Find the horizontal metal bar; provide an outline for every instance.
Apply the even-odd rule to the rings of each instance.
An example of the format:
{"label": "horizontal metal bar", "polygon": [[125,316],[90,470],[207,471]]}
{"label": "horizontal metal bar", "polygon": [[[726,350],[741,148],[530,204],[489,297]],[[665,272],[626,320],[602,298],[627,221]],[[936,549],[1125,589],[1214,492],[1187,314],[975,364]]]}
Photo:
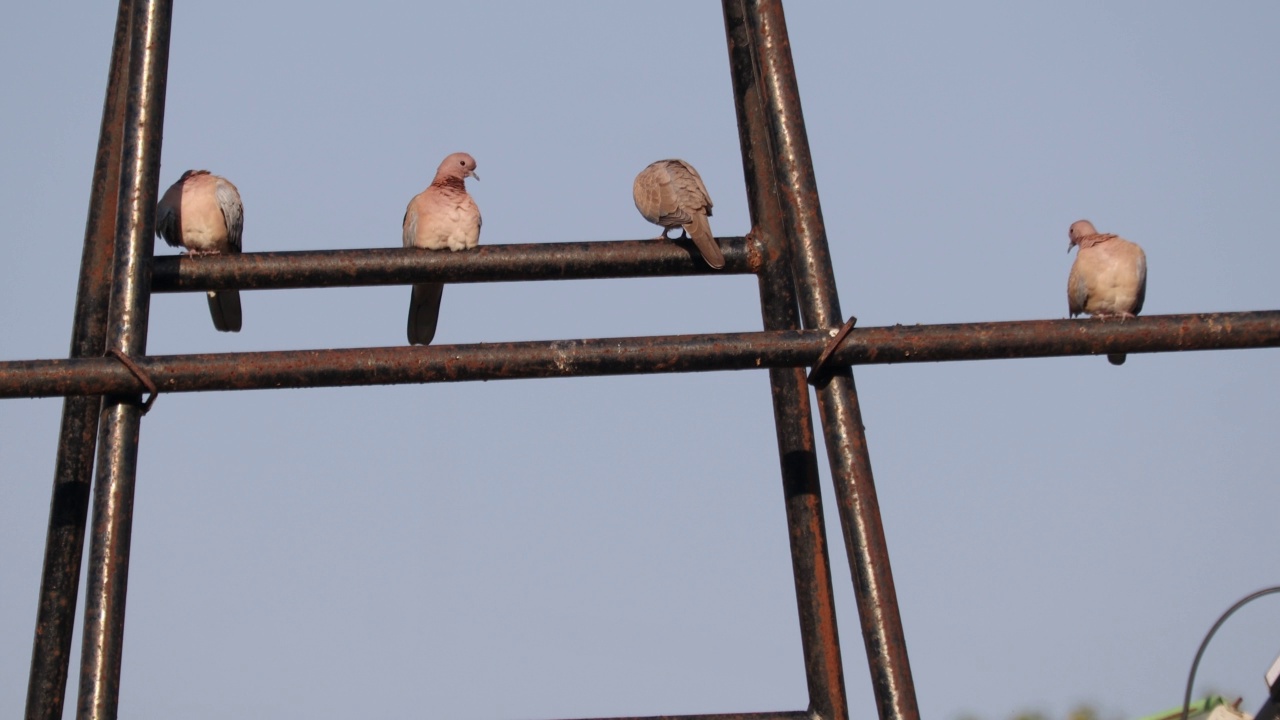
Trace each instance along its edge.
{"label": "horizontal metal bar", "polygon": [[582,718],[577,720],[815,720],[815,715],[807,711],[786,711],[782,712],[744,713],[686,715],[672,715],[633,717],[620,717],[589,719]]}
{"label": "horizontal metal bar", "polygon": [[763,262],[760,252],[744,237],[718,238],[727,260],[724,270],[710,269],[689,242],[653,240],[499,245],[482,245],[472,250],[451,252],[396,248],[320,251],[270,252],[192,257],[185,255],[156,257],[153,262],[152,292],[184,292],[231,288],[247,290],[399,285],[425,281],[460,283],[495,281],[521,281],[757,273]]}
{"label": "horizontal metal bar", "polygon": [[[835,329],[481,344],[155,356],[135,359],[163,392],[181,392],[424,383],[547,377],[623,375],[810,366],[815,361]],[[1280,311],[1155,316],[1124,320],[1056,320],[855,328],[829,361],[832,366],[1149,352],[1280,347]],[[144,392],[143,384],[114,357],[0,362],[0,398],[133,393]]]}

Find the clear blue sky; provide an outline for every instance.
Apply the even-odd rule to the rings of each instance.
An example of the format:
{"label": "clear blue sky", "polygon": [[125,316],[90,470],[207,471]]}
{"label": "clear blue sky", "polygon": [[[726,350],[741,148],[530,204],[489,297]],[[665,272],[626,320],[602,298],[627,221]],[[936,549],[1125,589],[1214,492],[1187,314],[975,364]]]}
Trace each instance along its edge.
{"label": "clear blue sky", "polygon": [[[121,698],[122,717],[164,718],[409,716],[515,719],[802,709],[806,697],[766,374],[762,372],[163,396],[142,427]],[[1145,246],[1151,271],[1145,314],[1277,309],[1280,211],[1280,6],[1268,3],[913,4],[791,3],[786,10],[843,309],[863,326],[1066,317],[1067,226],[1082,217]],[[1095,702],[1109,718],[1136,717],[1177,703],[1201,634],[1234,599],[1277,580],[1274,510],[1280,502],[1276,350],[1133,356],[1119,369],[1096,357],[861,368],[856,373],[920,704],[926,718],[985,717]],[[722,24],[718,3],[297,3],[230,0],[179,4],[175,12],[161,185],[194,167],[230,176],[245,197],[247,251],[399,246],[401,213],[449,151],[473,153],[484,181],[470,185],[485,218],[482,244],[631,239],[657,235],[632,207],[631,178],[651,160],[680,156],[698,167],[716,203],[713,230],[727,237],[749,230]],[[0,271],[0,359],[65,357],[115,10],[114,4],[17,3],[0,29],[0,209],[7,235]],[[760,326],[754,279],[725,278],[450,286],[437,337],[443,343],[751,330]],[[200,295],[155,297],[148,349],[154,354],[395,345],[403,342],[407,287],[245,293],[243,333],[214,333]],[[61,401],[0,402],[0,716],[17,717],[23,706]],[[1264,669],[1280,650],[1280,601],[1270,597],[1238,613],[1208,650],[1197,686],[1262,702]],[[834,567],[851,714],[875,714],[844,553]]]}

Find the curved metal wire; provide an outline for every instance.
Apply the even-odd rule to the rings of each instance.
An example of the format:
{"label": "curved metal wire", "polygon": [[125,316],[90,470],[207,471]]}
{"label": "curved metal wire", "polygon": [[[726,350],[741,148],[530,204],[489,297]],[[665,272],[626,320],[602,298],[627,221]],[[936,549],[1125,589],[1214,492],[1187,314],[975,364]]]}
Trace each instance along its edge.
{"label": "curved metal wire", "polygon": [[1194,679],[1200,662],[1207,645],[1221,625],[1236,611],[1253,600],[1269,594],[1280,593],[1280,586],[1274,586],[1257,591],[1239,600],[1221,615],[1203,639],[1197,652],[1189,673],[1184,696],[1184,701],[1180,718],[1184,720],[1188,719],[1190,701]]}

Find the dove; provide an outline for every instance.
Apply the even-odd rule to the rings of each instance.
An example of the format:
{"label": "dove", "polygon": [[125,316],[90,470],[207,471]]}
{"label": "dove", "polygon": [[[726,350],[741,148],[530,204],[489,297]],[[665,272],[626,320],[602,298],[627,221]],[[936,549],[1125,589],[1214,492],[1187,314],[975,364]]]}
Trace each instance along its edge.
{"label": "dove", "polygon": [[[1146,258],[1141,246],[1113,234],[1099,234],[1089,220],[1081,220],[1072,224],[1069,231],[1070,241],[1068,251],[1078,246],[1078,252],[1069,274],[1067,292],[1071,317],[1086,313],[1098,318],[1114,317],[1133,318],[1142,310],[1146,288]],[[1115,365],[1124,364],[1126,355],[1122,353],[1108,354],[1108,360]]]}
{"label": "dove", "polygon": [[[162,196],[157,206],[156,233],[172,246],[185,248],[190,256],[218,254],[240,254],[242,247],[243,208],[238,189],[228,180],[204,170],[187,170]],[[209,309],[216,329],[225,332],[239,332],[243,324],[239,290],[207,291]]]}
{"label": "dove", "polygon": [[638,174],[633,184],[633,195],[636,208],[645,219],[664,228],[660,239],[668,239],[668,232],[678,227],[682,229],[682,238],[692,237],[694,243],[703,258],[713,269],[724,268],[725,259],[712,234],[707,218],[712,215],[712,202],[698,172],[688,163],[679,159],[667,159],[652,163]]}
{"label": "dove", "polygon": [[[473,248],[478,244],[482,221],[479,209],[465,188],[465,177],[478,179],[474,157],[460,152],[449,155],[442,161],[430,186],[412,198],[408,205],[402,225],[404,247],[454,251]],[[442,282],[414,284],[412,291],[407,330],[409,344],[430,344],[436,331],[443,288]]]}

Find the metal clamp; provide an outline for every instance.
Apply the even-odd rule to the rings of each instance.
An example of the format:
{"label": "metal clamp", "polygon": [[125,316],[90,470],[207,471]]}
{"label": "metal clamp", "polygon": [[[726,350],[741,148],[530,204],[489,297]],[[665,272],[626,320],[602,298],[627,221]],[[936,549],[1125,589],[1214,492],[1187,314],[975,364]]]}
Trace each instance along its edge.
{"label": "metal clamp", "polygon": [[823,350],[807,377],[807,383],[817,386],[817,380],[832,355],[856,324],[857,320],[856,316],[851,316],[848,320],[832,338]]}
{"label": "metal clamp", "polygon": [[147,372],[130,357],[117,349],[109,349],[106,354],[116,358],[142,383],[150,395],[141,405],[141,414],[146,416],[158,396],[158,388]]}

